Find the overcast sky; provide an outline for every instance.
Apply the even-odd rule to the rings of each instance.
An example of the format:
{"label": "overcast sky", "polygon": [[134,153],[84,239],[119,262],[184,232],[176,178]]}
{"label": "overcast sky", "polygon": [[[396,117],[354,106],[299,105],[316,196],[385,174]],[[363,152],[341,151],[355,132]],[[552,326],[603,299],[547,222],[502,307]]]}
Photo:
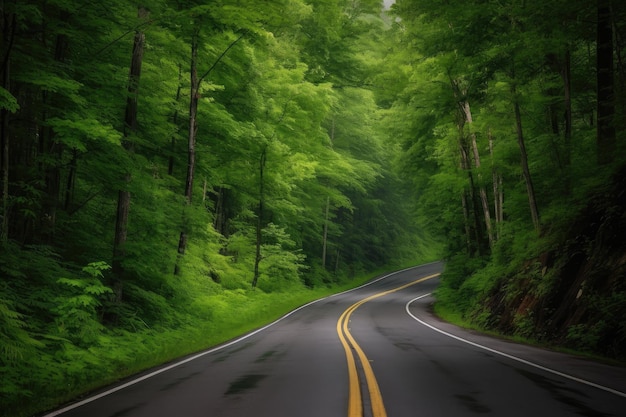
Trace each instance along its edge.
{"label": "overcast sky", "polygon": [[383,0],[384,4],[384,8],[387,9],[389,9],[392,4],[395,3],[395,0]]}

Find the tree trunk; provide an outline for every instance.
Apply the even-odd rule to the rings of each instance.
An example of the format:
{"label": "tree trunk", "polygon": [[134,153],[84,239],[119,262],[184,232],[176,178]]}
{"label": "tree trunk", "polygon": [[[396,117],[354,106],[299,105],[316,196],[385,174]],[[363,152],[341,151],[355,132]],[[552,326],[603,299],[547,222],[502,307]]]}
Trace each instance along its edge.
{"label": "tree trunk", "polygon": [[[5,109],[1,109],[1,125],[2,161],[2,220],[0,232],[0,241],[7,244],[9,232],[9,220],[10,216],[8,203],[9,199],[9,154],[10,148],[9,125],[9,112]],[[3,86],[5,89],[8,85],[8,77],[9,69],[7,64],[4,69]]]}
{"label": "tree trunk", "polygon": [[[478,172],[479,192],[485,223],[485,227],[487,232],[489,245],[490,249],[493,249],[494,239],[491,220],[491,216],[487,193],[485,187],[482,183],[482,176],[480,172]],[[472,132],[470,127],[470,140],[472,147],[474,164],[475,168],[480,169],[481,165],[479,150],[477,145],[476,134]],[[473,123],[473,119],[469,103],[468,101],[464,101],[462,105],[462,109],[467,122],[471,126]]]}
{"label": "tree trunk", "polygon": [[523,133],[521,114],[515,84],[512,82],[511,89],[514,103],[515,121],[518,145],[520,150],[522,173],[525,181],[529,203],[531,217],[535,230],[539,231],[540,225],[540,219],[532,180],[528,164],[528,160]]}
{"label": "tree trunk", "polygon": [[[41,117],[41,121],[39,138],[40,142],[40,155],[44,155],[48,156],[42,164],[42,170],[45,186],[45,191],[46,197],[43,203],[43,214],[39,219],[39,232],[46,243],[51,244],[54,237],[56,227],[57,211],[59,204],[61,189],[61,168],[63,157],[64,148],[61,142],[55,141],[53,129],[47,125],[48,114],[45,108],[54,107],[54,94],[44,90],[42,94],[43,111]],[[67,36],[64,34],[58,34],[55,43],[54,62],[64,62],[69,45]],[[62,13],[61,19],[63,20],[67,17],[67,13]]]}
{"label": "tree trunk", "polygon": [[[197,119],[198,104],[200,96],[200,88],[203,81],[224,57],[232,47],[244,37],[246,32],[243,33],[226,48],[212,65],[202,76],[198,77],[198,57],[199,31],[197,28],[192,37],[191,46],[190,93],[188,147],[188,157],[187,172],[185,188],[185,194],[186,205],[191,205],[192,200],[195,165],[195,156],[198,126]],[[185,252],[188,238],[187,235],[187,226],[184,218],[183,221],[183,229],[180,235],[178,249],[178,258],[175,267],[174,274],[178,275],[180,271],[178,263]]]}
{"label": "tree trunk", "polygon": [[471,210],[472,215],[471,218],[473,222],[474,240],[476,243],[476,252],[478,256],[483,256],[483,243],[484,239],[481,226],[480,228],[480,212],[477,201],[475,193],[476,188],[472,171],[468,170],[467,172],[469,181],[468,194],[471,204],[472,212]]}
{"label": "tree trunk", "polygon": [[[138,124],[137,119],[138,101],[139,83],[140,79],[143,55],[145,40],[145,36],[143,32],[137,31],[134,38],[133,49],[129,76],[128,93],[126,103],[125,115],[124,136],[126,139],[133,132],[137,130]],[[140,8],[138,18],[146,18],[146,12]],[[130,150],[131,143],[125,140],[125,147]]]}
{"label": "tree trunk", "polygon": [[599,165],[611,163],[616,146],[616,132],[614,124],[615,104],[614,79],[613,44],[612,16],[609,0],[598,0],[597,43],[597,159]]}
{"label": "tree trunk", "polygon": [[198,77],[197,66],[198,39],[195,35],[192,42],[191,57],[190,80],[190,100],[189,113],[188,136],[188,152],[187,171],[184,195],[187,204],[191,204],[193,195],[193,186],[196,160],[195,155],[198,127],[197,120],[197,116],[199,97],[200,81]]}
{"label": "tree trunk", "polygon": [[[612,25],[614,36],[614,49],[616,61],[615,76],[618,81],[619,79],[619,86],[615,84],[614,88],[619,91],[615,96],[622,96],[626,91],[626,67],[623,54],[624,48],[623,43],[624,37],[619,30],[619,26],[615,20],[619,21],[619,19],[612,18]],[[626,114],[626,100],[619,100],[620,105],[620,109],[615,111],[619,114]]]}
{"label": "tree trunk", "polygon": [[571,88],[571,55],[569,46],[565,53],[565,60],[562,72],[563,72],[562,79],[563,77],[564,91],[564,108],[565,106],[564,121],[565,125],[564,130],[564,145],[565,149],[564,156],[564,164],[568,172],[571,164],[572,120],[572,111]]}
{"label": "tree trunk", "polygon": [[262,257],[261,249],[263,241],[262,231],[263,225],[265,200],[264,179],[264,169],[266,164],[267,154],[267,146],[266,144],[262,151],[259,163],[259,195],[258,212],[256,228],[256,248],[254,270],[254,274],[252,284],[252,288],[256,288],[260,273],[259,268]]}
{"label": "tree trunk", "polygon": [[203,187],[202,198],[202,202],[205,203],[206,201],[207,190],[208,186],[208,182],[206,178],[203,178]]}
{"label": "tree trunk", "polygon": [[565,109],[564,114],[564,155],[563,159],[564,169],[564,183],[566,196],[571,194],[571,162],[572,140],[572,111],[571,88],[571,55],[569,47],[568,47],[565,53],[564,64],[562,71],[562,76],[564,88],[564,105]]}
{"label": "tree trunk", "polygon": [[65,193],[65,197],[64,210],[69,213],[70,207],[72,205],[74,193],[75,185],[75,180],[77,165],[77,150],[73,149],[72,153],[72,157],[69,165],[69,169],[67,177]]}
{"label": "tree trunk", "polygon": [[228,198],[226,188],[221,186],[212,192],[213,196],[212,199],[214,202],[214,224],[213,222],[214,229],[224,236],[228,238],[227,223],[227,219],[228,213],[226,212],[227,208],[226,203],[226,199]]}
{"label": "tree trunk", "polygon": [[[121,302],[123,290],[124,272],[123,262],[125,254],[124,246],[127,239],[127,228],[130,209],[130,203],[131,199],[130,192],[126,190],[118,190],[118,197],[114,243],[114,255],[112,265],[112,271],[114,275],[114,279],[113,288],[117,302]],[[130,176],[127,176],[127,181],[130,181]]]}
{"label": "tree trunk", "polygon": [[465,225],[468,242],[469,255],[473,255],[472,245],[471,244],[473,233],[473,239],[476,244],[476,251],[479,256],[481,255],[481,239],[476,207],[474,189],[475,187],[472,173],[470,169],[471,165],[467,147],[465,143],[465,138],[463,132],[463,125],[459,125],[459,139],[458,143],[460,155],[460,161],[461,169],[467,173],[469,185],[466,191],[462,192],[462,202],[464,215],[466,224]]}
{"label": "tree trunk", "polygon": [[492,172],[493,194],[494,198],[495,236],[496,241],[500,239],[500,230],[503,220],[503,199],[502,176],[493,165],[494,156],[493,145],[493,137],[490,129],[488,132],[490,154],[492,161]]}
{"label": "tree trunk", "polygon": [[[132,141],[128,140],[128,137],[137,130],[138,125],[137,116],[139,85],[145,40],[144,32],[136,31],[134,40],[132,56],[129,74],[128,93],[126,103],[124,123],[124,139],[122,143],[124,149],[132,153],[133,149]],[[118,199],[113,254],[112,270],[115,281],[113,287],[117,301],[121,302],[122,298],[124,274],[123,262],[125,255],[124,246],[126,242],[131,201],[131,195],[129,190],[125,189],[121,189],[118,193]],[[147,12],[144,8],[139,8],[138,17],[143,18],[147,17]],[[132,178],[130,173],[126,173],[124,180],[127,187]]]}
{"label": "tree trunk", "polygon": [[325,217],[323,233],[323,237],[322,260],[322,268],[326,270],[326,259],[327,247],[328,225],[329,211],[330,203],[330,199],[331,198],[327,197],[325,212]]}
{"label": "tree trunk", "polygon": [[462,208],[464,220],[464,226],[466,241],[466,245],[468,254],[472,256],[471,234],[471,230],[469,216],[469,211],[467,201],[467,194],[464,190],[461,194],[461,198]]}
{"label": "tree trunk", "polygon": [[[477,255],[482,255],[483,237],[482,230],[478,216],[479,210],[475,196],[475,187],[474,178],[471,170],[472,166],[470,154],[470,146],[474,157],[474,167],[480,167],[480,159],[476,142],[476,137],[471,131],[471,127],[473,120],[468,100],[467,101],[468,89],[461,80],[455,79],[448,73],[449,81],[457,104],[456,121],[457,127],[459,134],[458,144],[461,158],[461,169],[467,172],[469,183],[468,196],[464,195],[462,200],[464,212],[467,222],[471,214],[476,245]],[[487,195],[482,185],[478,192],[482,202],[483,212],[490,248],[492,245],[493,238],[491,230],[491,219],[489,211],[489,206],[487,202]],[[469,135],[466,135],[466,125],[470,125],[470,129]],[[469,197],[472,210],[470,214],[467,197]],[[470,144],[466,143],[469,137]],[[479,177],[480,183],[480,173],[478,173]],[[472,252],[470,249],[470,256]]]}
{"label": "tree trunk", "polygon": [[[190,74],[190,97],[189,112],[188,135],[187,170],[184,194],[186,205],[191,205],[193,194],[193,186],[195,167],[195,150],[196,146],[198,125],[197,124],[197,114],[199,97],[200,81],[197,68],[198,50],[198,34],[197,32],[192,36],[191,49]],[[174,274],[179,276],[180,270],[179,263],[186,250],[188,229],[187,221],[183,217],[183,224],[179,239],[178,250],[178,258],[175,267]]]}
{"label": "tree trunk", "polygon": [[481,184],[479,188],[479,192],[484,218],[485,216],[485,226],[488,236],[489,246],[492,250],[495,240],[492,227],[491,216],[486,188]]}
{"label": "tree trunk", "polygon": [[[176,153],[176,136],[177,135],[173,134],[171,139],[170,154],[168,160],[168,175],[173,175],[174,163],[174,157]],[[176,94],[176,103],[179,102],[182,90],[182,66],[183,65],[179,64],[179,75],[178,77],[179,81]],[[178,108],[175,108],[173,116],[173,124],[176,129],[178,125]]]}
{"label": "tree trunk", "polygon": [[[2,218],[0,232],[0,243],[7,243],[9,236],[9,221],[10,217],[9,196],[9,160],[10,144],[9,121],[9,110],[4,108],[0,110],[0,140],[1,144],[0,151],[2,155],[0,162],[2,174]],[[2,87],[6,90],[10,92],[11,87],[10,82],[10,56],[15,38],[16,22],[16,18],[15,14],[3,14],[2,29],[2,49],[6,51],[2,58],[2,66],[0,69],[2,72]]]}

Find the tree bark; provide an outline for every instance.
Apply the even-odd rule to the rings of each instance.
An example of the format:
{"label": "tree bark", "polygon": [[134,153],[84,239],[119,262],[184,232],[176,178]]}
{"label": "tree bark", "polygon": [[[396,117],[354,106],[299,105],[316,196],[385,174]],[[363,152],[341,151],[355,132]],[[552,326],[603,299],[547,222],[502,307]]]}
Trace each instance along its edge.
{"label": "tree bark", "polygon": [[[326,270],[327,239],[328,231],[328,223],[330,202],[330,198],[327,197],[324,222],[323,234],[322,261],[322,268]],[[332,149],[335,139],[335,117],[333,117],[331,122],[331,126],[329,134],[330,140],[330,145]]]}
{"label": "tree bark", "polygon": [[565,53],[564,64],[562,74],[564,89],[564,105],[565,109],[564,116],[564,144],[565,148],[564,157],[564,165],[568,171],[571,163],[572,121],[572,111],[571,88],[571,54],[569,46]]}
{"label": "tree bark", "polygon": [[[0,232],[0,243],[4,244],[8,242],[9,234],[9,221],[10,217],[9,196],[9,160],[10,144],[9,121],[9,109],[1,109],[0,114],[0,140],[1,144],[0,151],[2,155],[0,162],[2,174],[2,218]],[[2,72],[2,87],[6,90],[10,92],[11,85],[10,80],[10,57],[12,50],[15,37],[16,23],[16,17],[14,13],[3,13],[2,18],[2,49],[6,51],[2,59],[2,66],[0,69]]]}
{"label": "tree bark", "polygon": [[494,157],[493,142],[493,137],[490,129],[488,132],[490,154],[492,161],[492,177],[493,189],[494,203],[495,237],[496,241],[500,239],[500,230],[503,220],[503,200],[502,175],[498,171],[493,164]]}
{"label": "tree bark", "polygon": [[614,124],[615,106],[613,46],[612,14],[609,0],[598,0],[597,21],[597,135],[597,160],[599,165],[603,165],[612,162],[614,153],[616,146],[616,132]]}
{"label": "tree bark", "polygon": [[265,194],[264,173],[267,157],[267,145],[264,145],[259,162],[259,196],[258,211],[256,227],[255,257],[254,272],[252,284],[252,288],[256,288],[260,273],[259,265],[262,259],[262,255],[261,251],[263,240],[262,230],[263,226],[264,218]]}
{"label": "tree bark", "polygon": [[[171,139],[170,154],[168,160],[168,175],[173,175],[174,165],[174,159],[176,147],[176,136],[177,135],[173,134]],[[182,65],[179,64],[179,75],[178,77],[179,81],[176,94],[176,103],[179,102],[182,90]],[[173,116],[173,123],[175,128],[177,129],[178,123],[178,108],[175,108]]]}
{"label": "tree bark", "polygon": [[[130,210],[130,206],[131,196],[129,191],[125,190],[118,190],[118,197],[114,243],[112,270],[114,277],[113,289],[115,294],[115,298],[118,303],[122,301],[124,273],[123,261],[125,256],[124,246],[127,240],[127,229]],[[130,182],[130,176],[127,176],[127,182]]]}
{"label": "tree bark", "polygon": [[214,224],[213,222],[214,229],[224,236],[228,238],[228,230],[227,225],[229,213],[227,204],[228,198],[228,193],[227,188],[220,186],[210,194],[214,196],[210,198],[214,201]]}
{"label": "tree bark", "polygon": [[467,194],[464,190],[461,194],[461,198],[462,208],[464,220],[464,228],[466,240],[466,246],[468,254],[472,255],[471,234],[471,230],[469,216],[469,211],[467,201]]}
{"label": "tree bark", "polygon": [[70,208],[72,204],[73,200],[75,185],[75,181],[77,165],[77,150],[73,149],[72,153],[72,157],[69,165],[69,169],[66,183],[64,209],[66,212],[70,212]]}
{"label": "tree bark", "polygon": [[327,247],[328,225],[329,211],[330,203],[330,199],[331,198],[327,197],[325,212],[325,217],[323,233],[323,237],[322,258],[322,268],[326,270],[326,259]]}
{"label": "tree bark", "polygon": [[[129,74],[128,93],[126,103],[123,134],[124,132],[124,139],[122,143],[125,150],[129,152],[133,152],[133,143],[127,138],[138,129],[137,115],[138,103],[139,85],[145,40],[145,36],[143,32],[137,31],[134,38],[133,49]],[[117,301],[121,303],[123,290],[124,272],[123,262],[125,255],[124,245],[126,244],[131,200],[131,194],[129,190],[125,189],[120,189],[118,193],[118,199],[114,241],[113,254],[112,270],[115,280],[113,287]],[[147,12],[144,8],[139,8],[138,17],[143,18],[147,17]],[[127,187],[131,180],[131,173],[126,173],[124,180]]]}
{"label": "tree bark", "polygon": [[[10,148],[9,123],[9,112],[5,109],[1,109],[1,125],[2,161],[2,220],[0,232],[0,240],[3,244],[8,242],[9,228],[9,220],[10,216],[8,203],[9,199],[9,156]],[[9,82],[9,67],[8,61],[4,68],[3,81],[3,87],[8,90]]]}
{"label": "tree bark", "polygon": [[531,217],[535,230],[540,230],[540,219],[531,175],[528,164],[528,159],[523,132],[521,113],[515,85],[513,81],[511,85],[511,91],[513,98],[517,139],[520,152],[521,164],[523,177],[525,181],[529,203]]}
{"label": "tree bark", "polygon": [[[482,183],[482,176],[480,172],[478,172],[479,192],[485,223],[485,227],[487,232],[489,245],[490,249],[493,249],[494,241],[494,237],[492,227],[491,216],[487,193],[485,187]],[[470,131],[470,141],[472,146],[474,165],[477,170],[481,167],[480,155],[479,150],[477,145],[476,134]],[[471,126],[473,123],[473,119],[470,106],[468,101],[464,101],[462,104],[462,108],[467,124]]]}
{"label": "tree bark", "polygon": [[[46,108],[50,107],[54,107],[54,93],[43,91],[42,95],[43,109],[41,117],[41,121],[39,138],[40,142],[40,154],[50,156],[50,158],[44,158],[52,162],[42,162],[42,170],[45,186],[46,197],[43,203],[43,215],[39,217],[39,232],[46,243],[50,244],[54,238],[56,226],[57,212],[59,205],[61,190],[61,169],[63,157],[64,147],[62,143],[55,140],[53,130],[46,122],[48,118]],[[54,62],[65,62],[69,46],[67,34],[57,34],[55,42]],[[68,14],[64,12],[60,15],[62,20],[66,20]]]}
{"label": "tree bark", "polygon": [[473,174],[471,170],[467,171],[469,181],[468,194],[471,203],[472,213],[471,217],[473,222],[474,239],[476,243],[476,252],[478,256],[482,256],[484,252],[483,251],[483,243],[484,239],[482,227],[481,229],[480,224],[480,212],[477,201],[475,193],[476,188]]}
{"label": "tree bark", "polygon": [[571,194],[571,163],[572,141],[572,111],[571,88],[571,53],[569,47],[568,47],[565,53],[563,69],[562,70],[562,77],[564,88],[564,105],[565,109],[564,114],[564,155],[563,159],[564,169],[564,183],[566,196]]}
{"label": "tree bark", "polygon": [[[245,36],[245,31],[224,50],[213,64],[202,76],[198,76],[198,59],[199,35],[199,29],[196,29],[192,37],[191,46],[190,87],[189,121],[188,136],[188,159],[186,180],[184,193],[186,205],[190,206],[192,202],[194,176],[196,159],[195,157],[198,127],[197,120],[198,105],[200,96],[200,88],[203,81],[224,57],[231,48]],[[186,249],[188,238],[187,233],[187,224],[183,218],[183,225],[179,240],[178,251],[178,257],[173,274],[178,275],[180,272],[179,263],[180,259],[184,254]]]}
{"label": "tree bark", "polygon": [[[471,131],[471,127],[473,120],[469,103],[467,99],[468,93],[468,89],[464,84],[462,80],[455,79],[448,73],[449,81],[457,104],[456,119],[457,128],[459,133],[458,143],[461,159],[461,169],[467,172],[469,183],[468,196],[464,195],[462,200],[464,213],[467,222],[471,213],[477,253],[480,257],[483,251],[483,234],[479,218],[479,210],[475,196],[475,188],[470,151],[474,155],[474,167],[480,167],[480,158],[476,142],[475,134]],[[489,247],[491,248],[493,243],[493,238],[491,228],[491,217],[489,211],[489,206],[487,200],[487,194],[482,184],[479,189],[479,194],[482,205],[483,216],[485,220],[485,226],[488,236]],[[467,198],[469,196],[472,210],[470,214]],[[466,125],[470,126],[470,132],[466,135]],[[469,253],[472,254],[471,245],[469,245],[470,249]],[[480,183],[480,173],[478,173],[479,181]]]}
{"label": "tree bark", "polygon": [[471,244],[473,231],[473,239],[476,244],[476,253],[480,256],[482,252],[481,247],[481,240],[479,224],[477,214],[474,191],[475,187],[473,175],[470,169],[471,165],[470,159],[463,131],[463,124],[459,126],[459,139],[458,143],[461,161],[461,169],[467,173],[469,185],[462,193],[462,202],[466,225],[466,232],[468,240],[468,252],[471,256],[474,252]]}
{"label": "tree bark", "polygon": [[[187,169],[184,195],[185,199],[185,203],[188,207],[192,203],[194,174],[195,170],[195,150],[196,146],[198,125],[197,124],[197,115],[200,85],[201,81],[198,76],[197,64],[198,54],[198,38],[199,34],[195,32],[192,38],[191,47],[190,74],[190,98],[189,111],[188,134]],[[183,217],[183,223],[181,232],[179,237],[178,252],[178,258],[175,267],[174,274],[179,276],[180,270],[179,262],[181,257],[185,254],[187,243],[187,222]]]}
{"label": "tree bark", "polygon": [[[472,245],[472,239],[476,244],[476,250],[480,256],[480,241],[478,233],[478,224],[475,212],[473,216],[472,213],[476,211],[470,209],[474,206],[474,183],[472,174],[470,170],[470,164],[468,152],[464,140],[463,129],[462,124],[458,126],[460,135],[458,143],[460,155],[460,162],[461,170],[466,172],[468,177],[469,185],[467,189],[462,191],[461,199],[464,218],[464,223],[467,242],[468,253],[471,257],[474,253]],[[472,238],[472,231],[474,236]]]}

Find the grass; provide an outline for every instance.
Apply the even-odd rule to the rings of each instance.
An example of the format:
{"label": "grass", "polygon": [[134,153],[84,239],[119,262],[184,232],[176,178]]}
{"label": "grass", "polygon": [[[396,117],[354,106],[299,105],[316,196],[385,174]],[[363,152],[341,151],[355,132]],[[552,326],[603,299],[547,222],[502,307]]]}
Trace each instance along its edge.
{"label": "grass", "polygon": [[626,361],[621,361],[592,353],[545,343],[535,339],[523,337],[518,335],[508,335],[485,328],[464,318],[461,313],[439,303],[435,302],[434,307],[434,312],[437,317],[447,322],[467,330],[471,330],[479,332],[485,335],[525,345],[537,347],[592,360],[609,365],[622,367],[626,367]]}

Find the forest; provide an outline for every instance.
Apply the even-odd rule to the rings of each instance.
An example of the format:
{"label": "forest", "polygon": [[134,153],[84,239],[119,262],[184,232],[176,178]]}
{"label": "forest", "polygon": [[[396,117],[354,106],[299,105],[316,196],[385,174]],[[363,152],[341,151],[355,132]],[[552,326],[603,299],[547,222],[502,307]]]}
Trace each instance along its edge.
{"label": "forest", "polygon": [[436,314],[459,324],[549,346],[570,349],[619,361],[626,360],[626,67],[626,3],[609,0],[486,0],[397,0],[390,8],[380,0],[107,0],[0,0],[0,173],[0,415],[23,416],[37,414],[120,378],[224,341],[255,328],[308,301],[354,286],[380,272],[439,259],[447,262],[435,303]]}

